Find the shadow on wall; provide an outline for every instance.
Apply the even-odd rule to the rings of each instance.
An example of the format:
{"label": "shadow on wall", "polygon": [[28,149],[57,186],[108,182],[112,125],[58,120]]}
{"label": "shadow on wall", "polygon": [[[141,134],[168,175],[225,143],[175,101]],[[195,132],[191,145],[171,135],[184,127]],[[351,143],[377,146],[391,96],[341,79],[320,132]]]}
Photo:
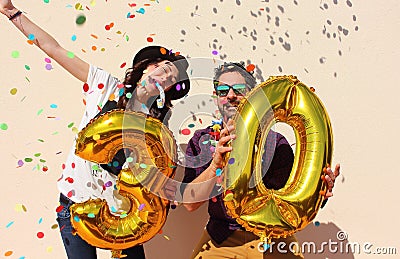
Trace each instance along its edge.
{"label": "shadow on wall", "polygon": [[297,240],[298,238],[299,245],[303,247],[303,252],[305,259],[323,259],[327,258],[332,259],[351,259],[355,258],[353,253],[359,251],[358,249],[363,249],[352,243],[347,240],[347,233],[342,230],[332,222],[329,223],[322,223],[317,226],[314,224],[310,224],[304,229],[300,231],[296,234]]}
{"label": "shadow on wall", "polygon": [[[190,258],[193,250],[203,233],[204,228],[208,220],[207,203],[205,203],[197,210],[193,212],[189,212],[181,205],[174,209],[170,209],[166,222],[161,232],[148,242],[144,244],[146,258],[151,259],[161,258],[166,259],[185,259]],[[184,168],[178,165],[174,179],[178,181],[182,181],[184,174]],[[184,152],[186,149],[186,144],[181,144],[180,147]]]}

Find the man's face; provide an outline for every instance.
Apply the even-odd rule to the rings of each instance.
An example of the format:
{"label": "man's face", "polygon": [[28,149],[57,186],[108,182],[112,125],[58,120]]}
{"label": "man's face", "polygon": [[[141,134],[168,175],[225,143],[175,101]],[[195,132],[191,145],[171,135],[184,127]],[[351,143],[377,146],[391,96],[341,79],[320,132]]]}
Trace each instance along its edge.
{"label": "man's face", "polygon": [[[247,87],[245,79],[239,72],[228,72],[221,75],[218,80],[218,84],[214,88],[214,92],[217,96],[216,102],[220,112],[222,115],[225,122],[227,122],[229,118],[232,118],[235,114],[237,110],[237,107],[240,102],[249,91],[250,89]],[[217,86],[229,86],[224,88],[226,89],[230,86],[229,91],[218,95],[218,91],[215,90]],[[233,86],[236,90],[232,89]]]}

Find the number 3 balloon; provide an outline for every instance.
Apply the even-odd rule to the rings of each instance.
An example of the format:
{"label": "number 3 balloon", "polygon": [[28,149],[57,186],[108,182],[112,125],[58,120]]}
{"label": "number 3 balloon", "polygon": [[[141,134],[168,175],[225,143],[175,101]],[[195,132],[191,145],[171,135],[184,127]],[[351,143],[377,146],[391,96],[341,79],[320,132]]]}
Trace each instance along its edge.
{"label": "number 3 balloon", "polygon": [[[323,200],[322,191],[326,191],[326,185],[321,179],[322,169],[331,163],[333,139],[331,129],[331,123],[323,105],[317,96],[294,76],[272,77],[252,90],[249,94],[240,104],[235,118],[237,138],[232,142],[233,149],[229,157],[234,159],[234,163],[229,163],[225,169],[226,187],[224,200],[228,213],[247,229],[260,237],[264,242],[273,238],[286,237],[303,228],[316,216]],[[268,133],[275,121],[286,123],[293,128],[296,140],[295,158],[291,173],[285,186],[279,190],[267,189],[262,182],[261,169],[261,161]],[[250,180],[254,173],[256,182],[255,186],[249,186]],[[247,156],[242,154],[247,151]]]}
{"label": "number 3 balloon", "polygon": [[114,110],[104,114],[93,120],[83,129],[78,134],[75,153],[83,159],[102,164],[110,162],[118,151],[123,148],[129,149],[137,160],[130,168],[121,170],[117,183],[117,187],[121,195],[130,200],[131,209],[123,216],[112,214],[105,201],[98,199],[75,204],[71,208],[71,220],[74,230],[85,240],[92,245],[100,248],[111,249],[113,253],[113,258],[121,258],[121,250],[146,242],[160,231],[166,220],[168,200],[161,198],[157,194],[167,179],[175,174],[176,144],[172,134],[165,125],[158,120],[139,113],[120,110]]}

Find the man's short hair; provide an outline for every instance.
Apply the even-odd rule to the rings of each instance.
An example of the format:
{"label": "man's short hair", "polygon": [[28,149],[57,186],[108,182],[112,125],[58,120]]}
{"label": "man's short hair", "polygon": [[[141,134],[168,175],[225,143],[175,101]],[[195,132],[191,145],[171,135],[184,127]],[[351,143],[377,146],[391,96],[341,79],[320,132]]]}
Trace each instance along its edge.
{"label": "man's short hair", "polygon": [[219,81],[218,81],[221,75],[230,72],[237,72],[241,74],[244,78],[247,86],[252,89],[256,86],[256,80],[252,72],[247,71],[245,67],[244,66],[244,62],[223,62],[225,63],[220,66],[216,68],[215,67],[213,83],[214,81],[214,86],[218,84]]}

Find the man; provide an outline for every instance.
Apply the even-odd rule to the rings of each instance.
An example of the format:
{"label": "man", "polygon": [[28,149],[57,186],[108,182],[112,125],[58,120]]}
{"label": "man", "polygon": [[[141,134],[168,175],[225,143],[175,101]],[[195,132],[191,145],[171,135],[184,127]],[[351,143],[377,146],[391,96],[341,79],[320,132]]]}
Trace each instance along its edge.
{"label": "man", "polygon": [[[191,258],[203,259],[224,258],[303,258],[302,253],[292,253],[288,247],[290,243],[297,242],[294,236],[278,239],[271,239],[276,244],[285,241],[287,253],[280,253],[275,246],[263,253],[259,251],[259,237],[241,227],[235,220],[228,216],[223,201],[217,175],[219,174],[223,166],[223,154],[232,151],[232,147],[228,147],[227,143],[235,138],[234,129],[232,118],[236,112],[239,103],[256,84],[255,78],[239,63],[225,63],[215,70],[214,81],[214,92],[218,108],[222,116],[224,127],[219,133],[215,126],[196,131],[187,146],[186,154],[188,158],[183,183],[191,183],[183,186],[184,205],[189,211],[193,211],[209,200],[208,210],[210,217],[202,237],[194,250]],[[279,189],[284,186],[290,174],[294,159],[293,151],[286,139],[280,133],[275,133],[276,139],[276,145],[271,164],[263,167],[264,174],[263,182],[268,189]],[[325,198],[332,196],[332,190],[335,178],[339,175],[340,166],[337,165],[334,172],[329,168],[326,169],[326,175],[323,179],[327,182],[328,188]],[[214,148],[211,143],[217,143]]]}

